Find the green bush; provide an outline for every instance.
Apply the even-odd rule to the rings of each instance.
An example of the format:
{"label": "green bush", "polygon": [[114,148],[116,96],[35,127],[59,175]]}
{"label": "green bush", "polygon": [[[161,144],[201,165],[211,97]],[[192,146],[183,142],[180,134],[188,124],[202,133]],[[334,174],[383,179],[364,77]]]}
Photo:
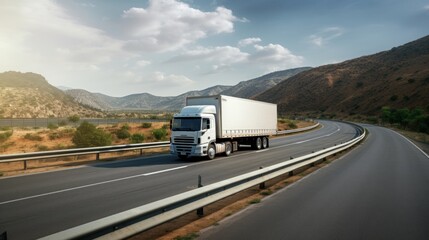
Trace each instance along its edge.
{"label": "green bush", "polygon": [[142,123],[141,127],[144,128],[150,128],[152,125],[153,124],[149,122],[146,122]]}
{"label": "green bush", "polygon": [[111,145],[112,141],[112,136],[108,133],[107,133],[100,129],[98,129],[92,124],[87,122],[87,121],[83,121],[77,129],[72,139],[72,141],[76,146],[77,147],[89,147],[104,146]]}
{"label": "green bush", "polygon": [[68,123],[64,120],[60,121],[58,125],[61,126],[66,126],[67,124]]}
{"label": "green bush", "polygon": [[154,136],[156,140],[160,140],[165,139],[165,138],[167,134],[167,130],[162,128],[158,129],[153,130],[153,136]]}
{"label": "green bush", "polygon": [[53,123],[49,123],[47,126],[48,129],[53,130],[58,129],[58,125],[57,125]]}
{"label": "green bush", "polygon": [[48,151],[49,149],[50,148],[44,145],[36,145],[36,146],[39,152],[40,151]]}
{"label": "green bush", "polygon": [[13,134],[13,131],[7,131],[3,133],[0,133],[0,142],[3,142],[10,138]]}
{"label": "green bush", "polygon": [[170,125],[169,124],[165,124],[161,127],[164,129],[169,129],[170,127]]}
{"label": "green bush", "polygon": [[130,138],[131,134],[130,133],[126,128],[122,127],[122,128],[118,130],[115,132],[116,136],[120,139],[125,139]]}
{"label": "green bush", "polygon": [[288,123],[289,128],[294,129],[298,128],[297,127],[297,125],[293,122],[289,122],[291,123]]}
{"label": "green bush", "polygon": [[35,134],[28,133],[24,136],[24,140],[25,139],[33,141],[41,141],[44,139],[40,136]]}
{"label": "green bush", "polygon": [[128,131],[129,129],[130,131],[130,126],[128,124],[124,124],[121,128],[122,129],[124,129]]}
{"label": "green bush", "polygon": [[74,115],[69,117],[68,116],[68,121],[73,122],[71,123],[76,123],[80,121],[80,117],[78,115]]}
{"label": "green bush", "polygon": [[131,143],[140,143],[144,142],[145,138],[144,134],[135,133],[137,134],[133,134],[131,137]]}

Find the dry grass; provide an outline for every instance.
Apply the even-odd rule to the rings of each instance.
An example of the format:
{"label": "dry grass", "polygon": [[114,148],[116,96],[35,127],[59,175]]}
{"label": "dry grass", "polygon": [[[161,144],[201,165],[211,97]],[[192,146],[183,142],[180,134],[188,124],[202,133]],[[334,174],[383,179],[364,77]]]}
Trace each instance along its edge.
{"label": "dry grass", "polygon": [[[76,129],[69,127],[61,127],[54,130],[50,130],[46,128],[41,129],[21,128],[14,128],[12,136],[6,141],[0,144],[5,148],[0,149],[1,154],[10,154],[32,152],[73,148],[72,138]],[[55,169],[85,164],[91,162],[95,162],[95,154],[87,155],[69,157],[56,158],[27,161],[27,170],[24,170],[24,162],[0,163],[0,172],[5,176],[37,172],[47,171]],[[152,128],[141,128],[141,124],[137,123],[128,124],[130,134],[139,133],[145,135],[145,142],[152,142],[157,141],[152,135],[152,131],[159,128],[168,123],[163,122],[152,123]],[[121,158],[125,158],[140,155],[140,150],[127,151],[100,154],[101,161],[111,160]],[[115,125],[101,125],[97,127],[113,134],[115,131],[121,128],[125,124],[117,124]],[[143,152],[144,155],[168,152],[168,147],[162,147],[164,148],[146,149]],[[119,139],[114,137],[114,145],[126,144],[130,143],[129,139]]]}

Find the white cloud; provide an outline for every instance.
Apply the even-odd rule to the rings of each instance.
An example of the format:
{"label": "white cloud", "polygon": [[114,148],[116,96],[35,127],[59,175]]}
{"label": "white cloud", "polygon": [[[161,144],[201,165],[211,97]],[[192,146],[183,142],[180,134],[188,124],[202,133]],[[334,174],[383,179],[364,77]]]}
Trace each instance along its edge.
{"label": "white cloud", "polygon": [[252,54],[249,60],[254,64],[264,66],[268,71],[272,71],[283,70],[288,68],[300,66],[304,60],[302,56],[295,55],[290,51],[286,48],[279,44],[269,44],[264,46],[258,45],[254,45],[256,52]]}
{"label": "white cloud", "polygon": [[151,62],[146,60],[141,60],[136,62],[137,66],[142,67],[143,67],[147,66],[151,64]]}
{"label": "white cloud", "polygon": [[248,57],[248,53],[243,52],[238,48],[230,46],[221,46],[217,47],[211,48],[200,47],[187,51],[182,54],[172,58],[169,62],[195,61],[199,61],[203,60],[208,61],[219,63],[228,64],[236,63],[246,61]]}
{"label": "white cloud", "polygon": [[249,46],[247,45],[252,45],[254,44],[263,41],[259,38],[245,38],[247,39],[243,39],[238,42],[238,46],[240,47]]}
{"label": "white cloud", "polygon": [[317,46],[322,46],[326,44],[330,41],[334,39],[343,35],[344,31],[342,28],[338,27],[328,27],[330,28],[325,28],[318,32],[319,33],[314,34],[309,37],[311,43]]}
{"label": "white cloud", "polygon": [[127,49],[147,51],[167,51],[176,50],[190,43],[192,43],[211,34],[229,33],[234,31],[234,27],[233,22],[238,20],[229,9],[222,7],[217,7],[214,12],[205,12],[192,8],[188,4],[174,0],[149,0],[149,4],[147,8],[134,8],[124,11],[123,16],[129,34],[134,38],[127,43],[126,47]]}
{"label": "white cloud", "polygon": [[[187,51],[170,59],[168,62],[172,62],[177,63],[191,61],[203,61],[211,63],[212,68],[205,73],[212,74],[232,70],[235,68],[250,67],[257,68],[261,68],[265,71],[272,71],[286,69],[292,67],[301,66],[304,57],[295,55],[286,48],[279,44],[272,44],[264,45],[253,44],[253,51],[245,52],[239,48],[230,46],[221,46],[212,48],[198,47]],[[252,40],[247,40],[248,44],[260,41],[256,38]]]}
{"label": "white cloud", "polygon": [[81,24],[68,15],[66,11],[54,1],[48,0],[33,1],[29,0],[17,0],[9,3],[7,7],[3,6],[0,7],[0,27],[2,31],[0,38],[0,50],[2,53],[0,57],[0,65],[15,70],[21,70],[24,66],[26,71],[35,71],[48,75],[52,72],[64,69],[71,70],[99,70],[101,64],[111,62],[113,58],[128,57],[134,54],[122,51],[122,42],[107,36],[104,32],[96,28],[86,26]]}

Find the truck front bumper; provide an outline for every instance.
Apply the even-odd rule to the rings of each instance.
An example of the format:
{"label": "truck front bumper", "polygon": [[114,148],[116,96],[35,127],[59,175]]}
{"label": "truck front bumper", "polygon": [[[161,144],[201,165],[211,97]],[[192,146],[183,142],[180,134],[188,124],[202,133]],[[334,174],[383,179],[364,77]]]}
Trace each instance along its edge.
{"label": "truck front bumper", "polygon": [[174,155],[189,156],[196,156],[198,157],[203,156],[207,156],[207,146],[201,145],[188,145],[174,144],[170,144],[170,153]]}

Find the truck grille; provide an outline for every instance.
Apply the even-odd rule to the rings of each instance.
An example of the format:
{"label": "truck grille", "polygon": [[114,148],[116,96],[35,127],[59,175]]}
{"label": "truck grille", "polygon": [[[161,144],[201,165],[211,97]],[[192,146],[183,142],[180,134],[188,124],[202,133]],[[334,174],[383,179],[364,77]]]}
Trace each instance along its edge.
{"label": "truck grille", "polygon": [[184,152],[188,154],[190,154],[192,151],[192,146],[187,146],[179,145],[181,146],[176,145],[175,148],[176,146],[176,151],[180,153],[180,152]]}
{"label": "truck grille", "polygon": [[179,143],[190,144],[194,144],[194,138],[192,137],[175,137],[174,139],[174,143]]}

